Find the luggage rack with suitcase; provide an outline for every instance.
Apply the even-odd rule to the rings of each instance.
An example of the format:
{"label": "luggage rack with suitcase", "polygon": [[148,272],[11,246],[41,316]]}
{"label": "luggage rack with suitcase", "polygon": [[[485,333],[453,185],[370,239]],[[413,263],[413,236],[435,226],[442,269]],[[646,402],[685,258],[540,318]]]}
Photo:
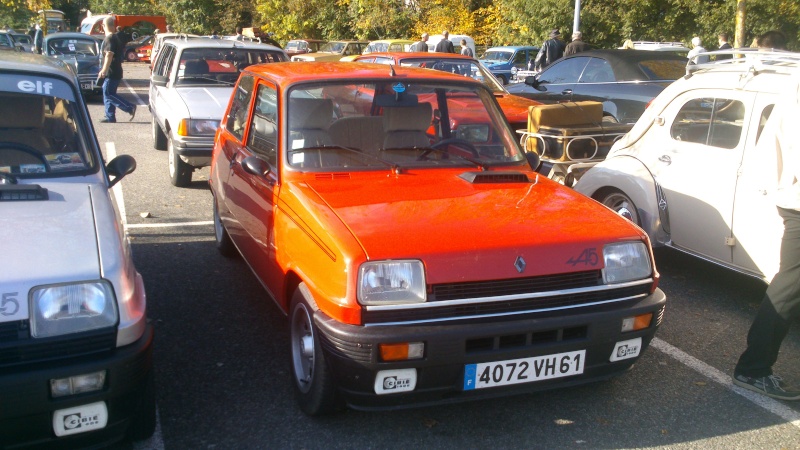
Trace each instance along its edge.
{"label": "luggage rack with suitcase", "polygon": [[612,145],[632,128],[633,124],[622,124],[602,121],[602,103],[586,101],[534,106],[529,109],[528,130],[516,130],[521,135],[520,142],[525,150],[536,152],[544,163],[545,168],[549,166],[548,177],[571,187],[584,172],[599,162],[605,159]]}

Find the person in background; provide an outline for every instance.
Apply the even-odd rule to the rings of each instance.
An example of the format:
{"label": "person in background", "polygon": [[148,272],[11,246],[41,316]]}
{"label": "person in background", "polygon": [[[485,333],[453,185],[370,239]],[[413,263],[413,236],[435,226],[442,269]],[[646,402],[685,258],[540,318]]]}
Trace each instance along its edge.
{"label": "person in background", "polygon": [[[728,37],[727,33],[719,33],[718,38],[719,50],[731,50],[732,46],[728,42]],[[720,61],[720,60],[731,59],[733,55],[718,55],[715,60]]]}
{"label": "person in background", "polygon": [[242,34],[243,29],[241,26],[237,26],[235,29],[235,33],[236,33],[234,40],[241,41],[245,40],[244,39],[243,32]]}
{"label": "person in background", "polygon": [[697,55],[696,64],[701,64],[708,63],[710,59],[707,55],[702,56],[698,56],[707,51],[702,46],[702,42],[700,37],[696,36],[691,39],[692,48],[686,57],[691,61]]}
{"label": "person in background", "polygon": [[747,347],[740,357],[735,367],[732,380],[734,384],[770,397],[785,400],[800,400],[800,390],[787,384],[781,377],[774,375],[772,366],[776,363],[781,345],[791,326],[800,316],[800,129],[797,125],[800,120],[800,78],[796,77],[792,89],[778,101],[763,131],[757,146],[760,155],[775,151],[777,180],[772,198],[784,223],[784,233],[781,241],[779,270],[770,283],[747,336]]}
{"label": "person in background", "polygon": [[461,49],[460,53],[461,55],[465,55],[470,57],[474,57],[474,53],[470,47],[469,48],[465,39],[461,39],[460,43]]}
{"label": "person in background", "polygon": [[437,43],[434,52],[452,53],[456,53],[454,47],[453,43],[449,39],[449,31],[445,30],[442,33],[443,39]]}
{"label": "person in background", "polygon": [[787,42],[786,35],[780,31],[776,30],[770,30],[761,35],[756,38],[756,47],[760,49],[765,49],[786,50]]}
{"label": "person in background", "polygon": [[621,48],[622,49],[631,50],[635,49],[635,47],[633,41],[630,39],[626,39],[628,40],[625,40]]}
{"label": "person in background", "polygon": [[566,45],[563,56],[567,56],[589,50],[591,50],[591,46],[582,41],[582,32],[576,30],[572,35],[572,41]]}
{"label": "person in background", "polygon": [[539,51],[534,61],[534,70],[540,71],[562,57],[565,49],[565,45],[564,41],[560,39],[560,31],[557,29],[553,29],[549,34],[549,39],[544,42]]}
{"label": "person in background", "polygon": [[40,25],[36,23],[35,27],[34,44],[34,53],[42,54],[42,49],[44,33]]}
{"label": "person in background", "polygon": [[116,123],[116,109],[118,108],[130,115],[130,121],[134,119],[136,111],[136,106],[132,104],[117,94],[117,89],[119,84],[123,77],[122,61],[124,48],[117,35],[113,33],[114,27],[114,17],[108,16],[103,21],[103,26],[105,34],[105,38],[102,46],[103,52],[103,61],[100,72],[98,74],[98,79],[103,78],[102,90],[105,113],[105,117],[100,120],[101,123]]}
{"label": "person in background", "polygon": [[171,33],[174,32],[171,25],[169,24],[167,24],[166,27],[166,31],[167,33]]}
{"label": "person in background", "polygon": [[220,35],[219,37],[217,30],[212,30],[211,36],[209,36],[213,39],[220,39]]}
{"label": "person in background", "polygon": [[417,52],[428,52],[429,50],[427,43],[429,36],[428,32],[423,32],[421,36],[421,40],[417,42],[410,47],[410,51]]}

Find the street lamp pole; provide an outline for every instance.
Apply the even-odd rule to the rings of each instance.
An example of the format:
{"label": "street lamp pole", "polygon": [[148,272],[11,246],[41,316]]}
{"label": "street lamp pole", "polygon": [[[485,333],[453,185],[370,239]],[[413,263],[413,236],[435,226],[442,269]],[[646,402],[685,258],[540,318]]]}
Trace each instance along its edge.
{"label": "street lamp pole", "polygon": [[581,4],[580,0],[575,0],[574,20],[573,23],[573,33],[579,31],[580,21],[580,8]]}

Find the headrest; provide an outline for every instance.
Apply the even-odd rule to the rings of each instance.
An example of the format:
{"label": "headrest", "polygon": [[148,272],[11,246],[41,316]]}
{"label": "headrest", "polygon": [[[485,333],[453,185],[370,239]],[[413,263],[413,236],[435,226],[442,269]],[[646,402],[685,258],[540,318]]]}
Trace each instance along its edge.
{"label": "headrest", "polygon": [[199,74],[207,74],[209,71],[209,67],[207,61],[200,59],[195,60],[189,60],[185,61],[184,66],[184,75]]}
{"label": "headrest", "polygon": [[432,108],[430,103],[421,103],[415,106],[399,107],[385,107],[383,110],[383,119],[384,131],[388,132],[401,131],[423,131],[427,130],[431,123],[432,117]]}
{"label": "headrest", "polygon": [[44,121],[44,98],[35,96],[10,96],[2,95],[0,98],[0,128],[41,128]]}
{"label": "headrest", "polygon": [[333,105],[332,100],[328,99],[304,98],[292,98],[289,103],[289,126],[291,130],[322,130],[327,129],[333,118]]}

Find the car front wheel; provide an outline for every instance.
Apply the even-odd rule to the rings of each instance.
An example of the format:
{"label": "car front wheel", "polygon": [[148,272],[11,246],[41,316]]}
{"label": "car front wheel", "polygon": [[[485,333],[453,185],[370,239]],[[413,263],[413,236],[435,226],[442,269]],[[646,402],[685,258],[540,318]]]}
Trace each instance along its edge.
{"label": "car front wheel", "polygon": [[167,143],[169,166],[169,173],[172,184],[177,187],[185,187],[190,184],[193,170],[193,168],[182,160],[175,150],[172,137],[170,136]]}
{"label": "car front wheel", "polygon": [[327,366],[320,342],[319,332],[313,321],[313,310],[310,305],[314,302],[305,284],[301,283],[295,291],[290,312],[290,329],[291,361],[294,390],[300,407],[303,412],[311,416],[331,413],[341,408],[333,378]]}
{"label": "car front wheel", "polygon": [[130,51],[126,53],[126,60],[129,62],[134,62],[137,60],[137,56],[135,51]]}
{"label": "car front wheel", "polygon": [[614,191],[604,194],[601,200],[602,204],[608,207],[621,216],[640,226],[639,215],[633,201],[628,196],[621,192],[617,191]]}

